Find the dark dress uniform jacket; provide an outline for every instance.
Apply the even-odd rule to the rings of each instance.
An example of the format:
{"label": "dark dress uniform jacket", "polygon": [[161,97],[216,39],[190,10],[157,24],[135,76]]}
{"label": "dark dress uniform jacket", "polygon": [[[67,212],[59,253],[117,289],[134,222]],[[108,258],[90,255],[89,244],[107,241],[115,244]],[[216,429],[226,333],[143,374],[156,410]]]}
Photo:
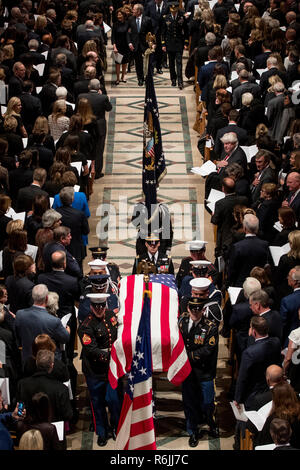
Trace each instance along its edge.
{"label": "dark dress uniform jacket", "polygon": [[190,318],[188,313],[184,313],[179,320],[179,326],[185,345],[189,360],[191,364],[193,371],[197,376],[200,381],[210,381],[214,379],[216,375],[216,371],[218,350],[218,328],[215,322],[202,318],[196,326],[192,326],[190,330],[188,331],[189,322]]}
{"label": "dark dress uniform jacket", "polygon": [[183,51],[184,45],[188,45],[188,39],[189,35],[188,28],[186,21],[183,15],[178,11],[176,18],[174,19],[171,13],[167,14],[164,19],[162,27],[162,46],[167,48],[167,52],[178,52]]}
{"label": "dark dress uniform jacket", "polygon": [[110,356],[110,352],[112,345],[117,338],[117,319],[113,311],[106,310],[104,319],[100,319],[91,314],[83,321],[78,330],[78,334],[82,344],[82,352],[81,356],[83,373],[87,376],[93,377],[103,381],[108,381],[108,375]]}
{"label": "dark dress uniform jacket", "polygon": [[[161,267],[162,266],[168,266],[168,274],[174,274],[174,266],[172,261],[170,257],[164,252],[159,250],[158,253],[158,257],[156,262],[155,265],[157,269]],[[135,260],[133,268],[132,274],[136,274],[137,273],[137,269],[139,262],[145,260],[149,262],[152,262],[148,255],[148,251],[143,255],[138,255]]]}

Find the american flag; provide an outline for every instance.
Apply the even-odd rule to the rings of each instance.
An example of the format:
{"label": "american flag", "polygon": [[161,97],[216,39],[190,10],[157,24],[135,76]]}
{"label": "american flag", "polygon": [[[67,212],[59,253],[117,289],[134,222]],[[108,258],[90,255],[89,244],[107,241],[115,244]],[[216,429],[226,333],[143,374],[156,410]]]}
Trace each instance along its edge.
{"label": "american flag", "polygon": [[[150,324],[152,367],[153,372],[167,372],[168,379],[175,385],[180,385],[190,373],[191,369],[181,334],[178,327],[178,295],[174,276],[166,274],[151,275],[148,287],[151,293],[150,306]],[[133,358],[136,350],[136,341],[143,305],[143,293],[145,289],[144,276],[141,274],[124,277],[120,282],[120,310],[118,314],[118,337],[112,347],[109,372],[109,380],[112,387],[116,388],[120,377],[130,372]]]}
{"label": "american flag", "polygon": [[152,374],[151,351],[150,326],[150,301],[147,295],[144,300],[143,308],[136,341],[136,347],[133,358],[130,372],[128,375],[128,382],[118,426],[116,442],[116,449],[121,450],[149,450],[156,449],[155,434],[153,418],[152,391]]}
{"label": "american flag", "polygon": [[149,61],[148,72],[146,78],[146,87],[144,109],[143,142],[143,163],[142,184],[143,192],[145,196],[145,202],[148,212],[148,218],[151,218],[151,205],[155,206],[157,203],[157,195],[156,193],[158,184],[163,178],[167,172],[167,171],[163,149],[158,107],[153,78],[153,64],[154,54],[150,54]]}

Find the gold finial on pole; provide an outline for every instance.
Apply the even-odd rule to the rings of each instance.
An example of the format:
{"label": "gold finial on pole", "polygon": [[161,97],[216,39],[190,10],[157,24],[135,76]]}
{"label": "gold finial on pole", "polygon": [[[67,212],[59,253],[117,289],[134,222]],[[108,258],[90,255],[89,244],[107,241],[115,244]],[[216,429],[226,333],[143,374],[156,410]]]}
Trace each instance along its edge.
{"label": "gold finial on pole", "polygon": [[155,51],[156,45],[156,36],[150,32],[148,32],[146,36],[146,42],[147,42],[149,47],[146,50],[144,54],[144,76],[146,77],[148,72],[149,60],[150,54],[151,54]]}

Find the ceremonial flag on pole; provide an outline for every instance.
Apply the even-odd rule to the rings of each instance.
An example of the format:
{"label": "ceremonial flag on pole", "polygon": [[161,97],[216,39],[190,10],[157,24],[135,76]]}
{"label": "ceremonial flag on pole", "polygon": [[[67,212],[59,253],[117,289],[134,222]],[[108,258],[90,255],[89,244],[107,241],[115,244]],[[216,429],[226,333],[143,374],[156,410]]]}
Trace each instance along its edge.
{"label": "ceremonial flag on pole", "polygon": [[152,370],[151,349],[150,326],[150,300],[147,294],[144,299],[143,307],[139,326],[135,344],[135,350],[132,361],[130,373],[128,375],[128,384],[124,399],[117,431],[116,445],[116,449],[121,450],[156,450],[155,434],[153,418],[152,385]]}
{"label": "ceremonial flag on pole", "polygon": [[145,201],[148,212],[148,217],[151,218],[151,205],[156,205],[157,201],[157,193],[156,193],[158,185],[167,172],[162,145],[161,131],[160,127],[158,106],[156,96],[153,79],[153,68],[152,64],[153,58],[153,54],[150,54],[149,61],[148,72],[146,78],[146,89],[144,109],[143,147],[143,192],[145,196]]}
{"label": "ceremonial flag on pole", "polygon": [[[180,385],[191,372],[191,367],[187,355],[183,339],[178,327],[178,293],[174,275],[168,274],[150,275],[148,288],[151,293],[150,308],[150,326],[152,361],[153,372],[167,372],[167,376],[170,382],[176,386]],[[136,342],[143,304],[143,294],[145,287],[143,274],[124,277],[120,282],[120,310],[118,314],[118,337],[112,347],[108,380],[113,388],[117,387],[119,378],[130,372],[133,358],[136,348]]]}

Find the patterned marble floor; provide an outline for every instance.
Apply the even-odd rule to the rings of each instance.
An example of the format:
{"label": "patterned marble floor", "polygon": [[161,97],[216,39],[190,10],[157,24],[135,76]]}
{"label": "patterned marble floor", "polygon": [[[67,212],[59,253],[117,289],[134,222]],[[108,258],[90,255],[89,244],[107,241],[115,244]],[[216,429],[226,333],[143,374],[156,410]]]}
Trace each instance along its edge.
{"label": "patterned marble floor", "polygon": [[[122,276],[130,275],[135,255],[135,229],[129,225],[134,205],[141,199],[142,134],[145,88],[138,86],[134,69],[127,77],[127,83],[116,86],[112,84],[116,79],[110,61],[106,77],[107,90],[113,109],[107,117],[108,123],[108,131],[105,155],[105,177],[95,182],[94,191],[89,204],[91,209],[89,246],[95,246],[102,242],[109,245],[108,259],[119,264]],[[164,74],[154,77],[167,170],[167,174],[160,184],[158,195],[160,200],[167,204],[173,217],[174,241],[171,253],[176,271],[181,259],[186,255],[185,242],[194,238],[208,240],[207,257],[213,260],[213,233],[209,218],[202,205],[204,189],[204,184],[200,177],[191,173],[190,168],[201,165],[201,156],[197,148],[198,135],[192,128],[195,118],[195,96],[192,82],[186,82],[183,91],[171,86],[168,70],[164,69]],[[155,379],[157,407],[156,431],[158,450],[172,450],[189,449],[183,413],[180,389],[174,387],[164,377]],[[196,450],[223,450],[232,449],[234,422],[226,395],[230,385],[230,371],[227,364],[228,354],[227,341],[220,337],[218,372],[216,384],[218,407],[218,415],[221,433],[220,439],[211,439],[205,432]],[[77,357],[75,364],[78,370],[78,404],[80,411],[80,417],[75,430],[67,436],[69,450],[102,450],[97,446],[95,434],[89,431],[91,419],[85,382],[81,372],[81,364]],[[104,450],[114,450],[114,442],[110,439]],[[87,256],[84,266],[87,273],[87,263],[91,258]],[[110,57],[110,46],[108,46],[108,57]]]}

